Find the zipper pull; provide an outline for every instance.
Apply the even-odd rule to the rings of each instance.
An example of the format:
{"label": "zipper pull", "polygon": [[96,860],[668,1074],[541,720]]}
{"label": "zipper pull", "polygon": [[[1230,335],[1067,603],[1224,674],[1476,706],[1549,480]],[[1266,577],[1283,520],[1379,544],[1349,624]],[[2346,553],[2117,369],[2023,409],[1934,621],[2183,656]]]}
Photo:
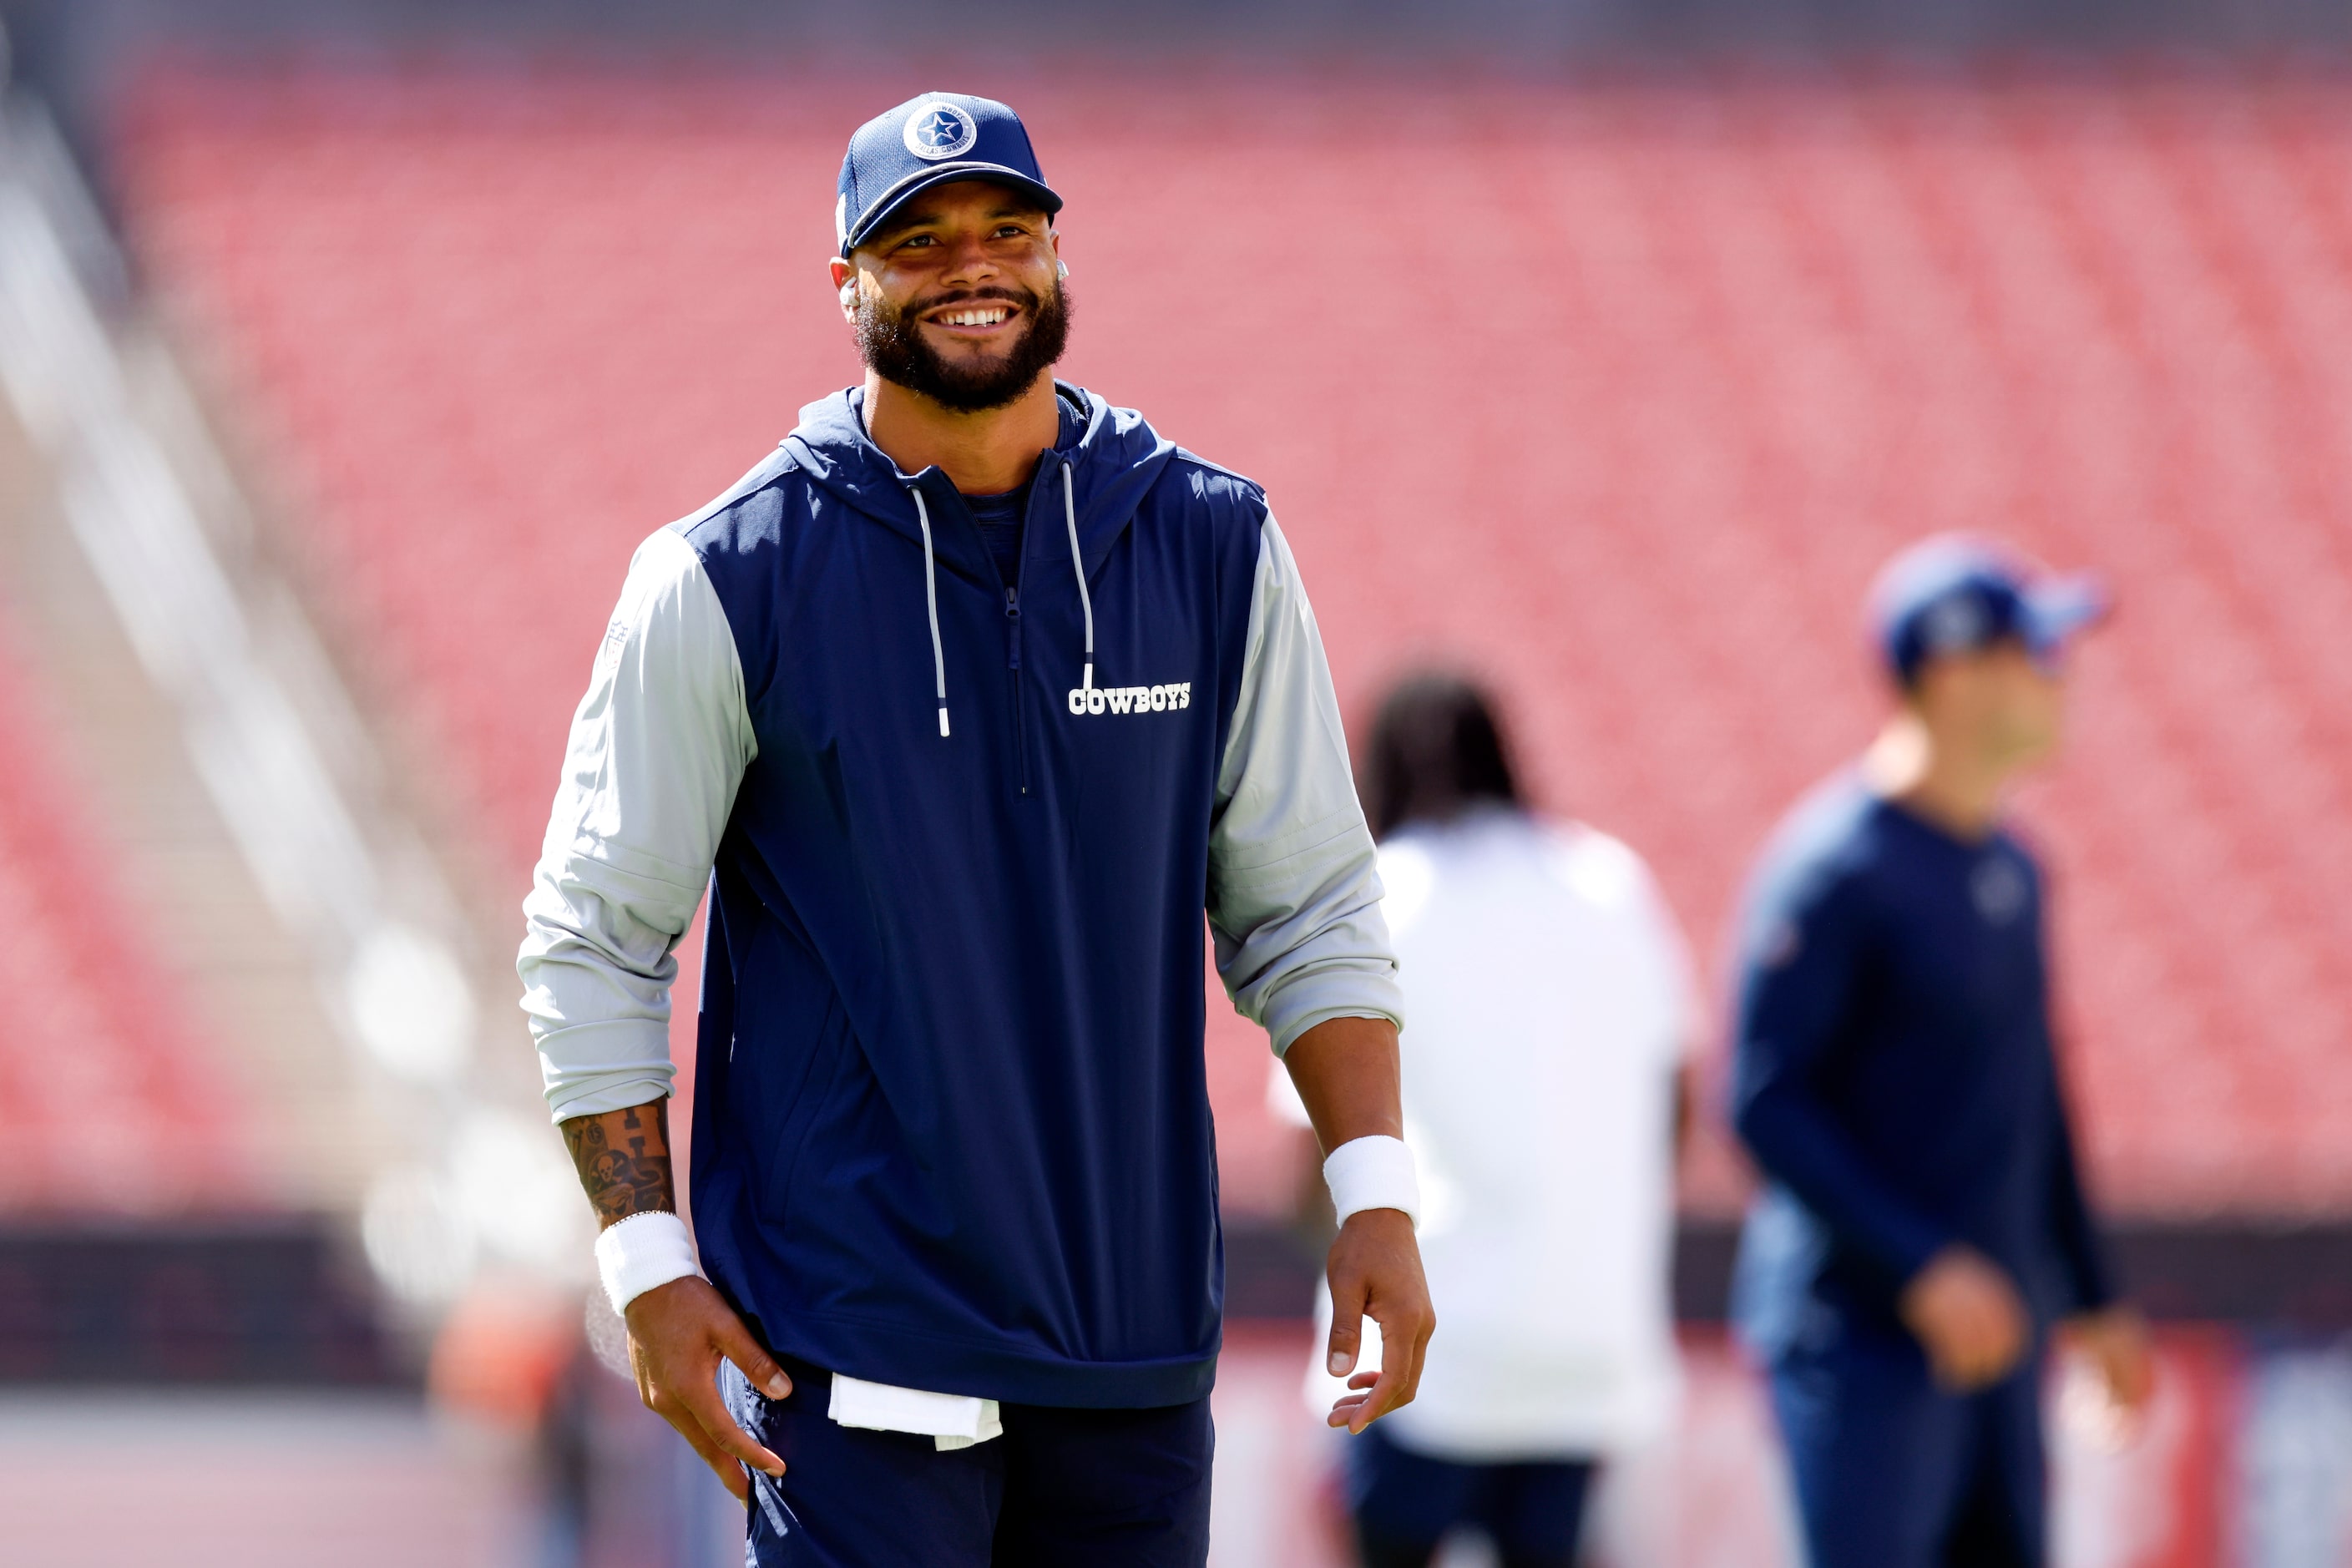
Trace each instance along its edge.
{"label": "zipper pull", "polygon": [[1008,632],[1011,669],[1020,669],[1020,612],[1016,588],[1007,586],[1005,590],[1006,611],[1009,626]]}

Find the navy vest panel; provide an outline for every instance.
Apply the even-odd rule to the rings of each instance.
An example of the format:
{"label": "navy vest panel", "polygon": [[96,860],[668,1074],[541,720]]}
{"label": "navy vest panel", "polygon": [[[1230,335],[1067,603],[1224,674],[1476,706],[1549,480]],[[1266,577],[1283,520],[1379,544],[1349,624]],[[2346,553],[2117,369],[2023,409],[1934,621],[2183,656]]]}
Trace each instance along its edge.
{"label": "navy vest panel", "polygon": [[[1202,1060],[1205,878],[1216,775],[1239,689],[1265,504],[1255,487],[1160,445],[1142,484],[1135,462],[1086,450],[1047,453],[1033,487],[1017,588],[1005,590],[961,500],[936,469],[919,477],[934,537],[938,622],[952,732],[940,734],[922,545],[904,482],[862,496],[796,462],[680,528],[703,561],[735,635],[756,742],[716,864],[698,1078],[692,1194],[706,1268],[772,1347],[854,1376],[942,1392],[1062,1405],[1143,1406],[1197,1399],[1213,1381],[1223,1294],[1214,1151]],[[1065,511],[1062,465],[1074,460],[1093,610],[1095,700],[1082,683],[1086,626]]]}

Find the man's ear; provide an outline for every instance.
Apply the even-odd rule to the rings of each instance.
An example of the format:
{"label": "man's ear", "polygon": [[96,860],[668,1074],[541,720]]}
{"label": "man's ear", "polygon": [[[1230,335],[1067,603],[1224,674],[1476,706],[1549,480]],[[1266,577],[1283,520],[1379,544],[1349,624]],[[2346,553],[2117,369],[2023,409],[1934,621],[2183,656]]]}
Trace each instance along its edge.
{"label": "man's ear", "polygon": [[829,260],[829,269],[845,318],[854,321],[857,304],[857,275],[853,264],[845,258],[835,257]]}

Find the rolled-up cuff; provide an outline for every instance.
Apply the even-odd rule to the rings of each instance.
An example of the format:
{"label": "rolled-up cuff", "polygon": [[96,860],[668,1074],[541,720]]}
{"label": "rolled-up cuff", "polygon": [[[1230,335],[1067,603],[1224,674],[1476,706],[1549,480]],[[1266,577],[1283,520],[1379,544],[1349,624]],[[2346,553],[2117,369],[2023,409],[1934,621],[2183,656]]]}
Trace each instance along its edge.
{"label": "rolled-up cuff", "polygon": [[578,1025],[541,1034],[538,1042],[545,1094],[555,1121],[647,1103],[670,1095],[676,1070],[669,1058],[669,1038],[667,1022],[633,1017]]}
{"label": "rolled-up cuff", "polygon": [[673,1091],[674,1069],[666,1072],[635,1071],[595,1076],[569,1085],[560,1099],[552,1089],[548,1093],[551,1120],[558,1123],[579,1117],[598,1115],[667,1099]]}
{"label": "rolled-up cuff", "polygon": [[1338,967],[1306,973],[1285,980],[1266,996],[1263,1019],[1276,1056],[1282,1056],[1296,1039],[1315,1026],[1334,1017],[1356,1016],[1383,1019],[1402,1028],[1404,997],[1392,972]]}

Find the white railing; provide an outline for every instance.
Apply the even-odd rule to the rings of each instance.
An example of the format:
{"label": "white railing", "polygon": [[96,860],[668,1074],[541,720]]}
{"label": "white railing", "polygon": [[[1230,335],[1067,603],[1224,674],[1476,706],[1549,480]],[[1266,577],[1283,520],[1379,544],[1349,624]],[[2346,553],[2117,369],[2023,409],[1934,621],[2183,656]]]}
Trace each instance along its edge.
{"label": "white railing", "polygon": [[[486,1025],[468,978],[456,901],[414,827],[363,784],[374,768],[349,702],[287,585],[257,561],[226,562],[194,496],[220,489],[231,469],[214,447],[167,349],[138,331],[132,309],[110,316],[101,300],[126,272],[59,137],[41,106],[19,97],[0,102],[0,379],[26,430],[50,465],[67,522],[152,681],[177,711],[194,768],[285,932],[306,950],[327,1012],[341,1030],[401,1150],[373,1178],[362,1226],[370,1258],[395,1292],[423,1308],[450,1300],[485,1266],[571,1280],[586,1267],[588,1216],[551,1131],[489,1093],[476,1064],[483,1037],[520,1048],[519,1013],[503,1031]],[[280,671],[299,668],[301,701]],[[185,416],[158,420],[175,403]]]}

